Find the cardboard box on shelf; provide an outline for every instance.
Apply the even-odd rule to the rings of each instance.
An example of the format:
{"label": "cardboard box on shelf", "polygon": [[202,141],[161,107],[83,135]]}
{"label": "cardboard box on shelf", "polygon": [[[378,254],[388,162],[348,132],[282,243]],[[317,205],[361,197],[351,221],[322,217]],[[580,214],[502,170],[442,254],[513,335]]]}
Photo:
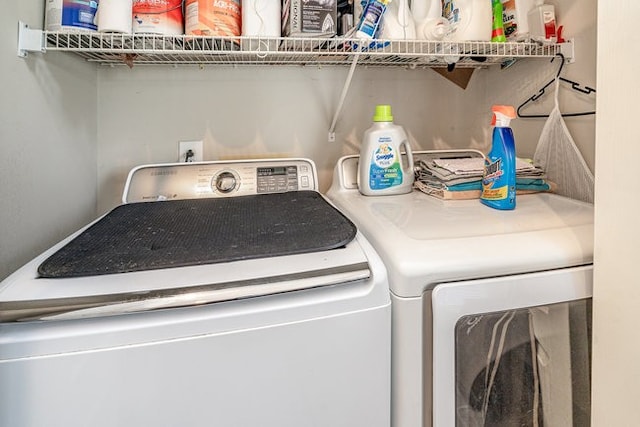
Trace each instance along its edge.
{"label": "cardboard box on shelf", "polygon": [[283,35],[293,37],[331,37],[336,35],[337,29],[337,0],[284,0],[282,9]]}

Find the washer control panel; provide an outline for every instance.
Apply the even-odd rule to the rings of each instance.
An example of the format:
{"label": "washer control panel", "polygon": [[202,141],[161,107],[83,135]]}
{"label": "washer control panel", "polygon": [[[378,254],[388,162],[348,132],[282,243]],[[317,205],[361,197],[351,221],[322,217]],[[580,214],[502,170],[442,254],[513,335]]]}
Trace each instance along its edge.
{"label": "washer control panel", "polygon": [[318,190],[316,166],[310,159],[296,159],[276,159],[202,162],[144,165],[132,169],[128,176],[123,195],[123,203],[150,201],[190,199],[208,197],[229,197],[256,194],[263,194],[303,190]]}
{"label": "washer control panel", "polygon": [[298,180],[298,167],[290,165],[292,166],[258,167],[257,170],[257,193],[264,193],[291,191],[295,191],[298,190],[300,185],[308,185],[307,181],[301,183]]}

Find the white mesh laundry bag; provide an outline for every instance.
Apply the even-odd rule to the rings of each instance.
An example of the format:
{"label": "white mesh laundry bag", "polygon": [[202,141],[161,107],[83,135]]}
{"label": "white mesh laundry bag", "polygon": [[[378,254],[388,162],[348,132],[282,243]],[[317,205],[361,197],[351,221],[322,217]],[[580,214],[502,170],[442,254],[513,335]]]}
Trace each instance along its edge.
{"label": "white mesh laundry bag", "polygon": [[570,133],[561,114],[558,101],[559,80],[556,78],[555,99],[555,105],[548,118],[542,130],[534,156],[534,164],[542,168],[545,172],[548,180],[558,185],[555,193],[568,197],[593,204],[594,190],[594,177],[583,158]]}

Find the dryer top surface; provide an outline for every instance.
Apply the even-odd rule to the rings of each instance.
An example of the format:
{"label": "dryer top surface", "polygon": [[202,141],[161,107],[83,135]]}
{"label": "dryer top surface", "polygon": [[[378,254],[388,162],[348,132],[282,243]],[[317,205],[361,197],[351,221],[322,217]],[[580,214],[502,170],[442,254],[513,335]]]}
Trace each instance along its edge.
{"label": "dryer top surface", "polygon": [[518,195],[516,209],[511,211],[496,210],[483,205],[477,200],[442,200],[415,190],[409,194],[375,197],[365,196],[347,185],[338,185],[335,181],[327,195],[358,227],[382,257],[389,272],[391,290],[399,296],[420,296],[427,289],[444,282],[509,275],[591,264],[593,257],[593,205],[548,193]]}

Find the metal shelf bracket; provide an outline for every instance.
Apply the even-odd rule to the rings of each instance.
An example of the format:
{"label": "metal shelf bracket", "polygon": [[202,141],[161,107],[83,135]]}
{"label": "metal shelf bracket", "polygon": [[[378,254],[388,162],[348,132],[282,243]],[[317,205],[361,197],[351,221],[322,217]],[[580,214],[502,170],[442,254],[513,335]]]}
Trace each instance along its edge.
{"label": "metal shelf bracket", "polygon": [[45,52],[45,39],[43,31],[29,28],[28,25],[21,21],[18,22],[18,45],[17,56],[24,58],[28,56],[28,52]]}
{"label": "metal shelf bracket", "polygon": [[567,42],[561,43],[560,46],[560,52],[564,56],[567,63],[571,63],[575,62],[575,46],[573,41],[575,41],[572,39]]}

